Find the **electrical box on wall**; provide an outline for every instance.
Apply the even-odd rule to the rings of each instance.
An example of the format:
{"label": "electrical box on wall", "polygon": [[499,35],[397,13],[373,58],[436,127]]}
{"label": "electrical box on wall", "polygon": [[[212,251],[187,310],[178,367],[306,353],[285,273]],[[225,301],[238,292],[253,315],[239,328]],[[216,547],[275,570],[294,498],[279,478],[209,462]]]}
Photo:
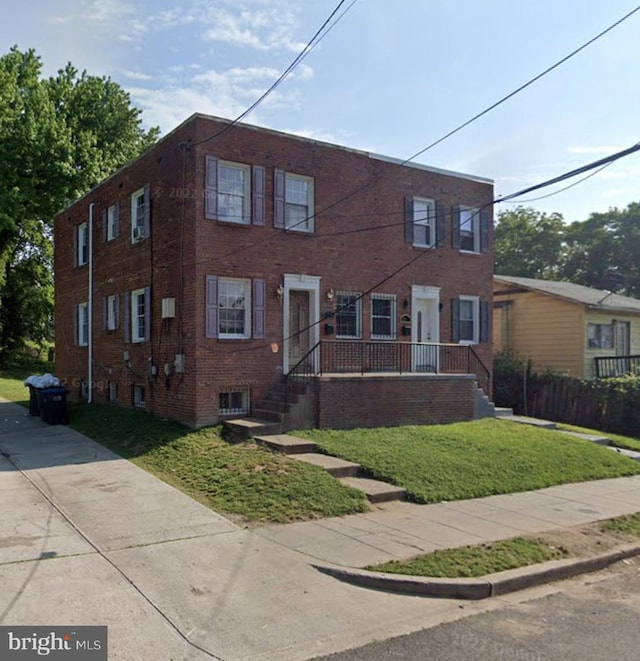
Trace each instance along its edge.
{"label": "electrical box on wall", "polygon": [[162,318],[164,319],[175,318],[175,298],[162,298]]}
{"label": "electrical box on wall", "polygon": [[176,373],[184,373],[185,369],[185,364],[186,360],[184,354],[175,354],[174,366]]}

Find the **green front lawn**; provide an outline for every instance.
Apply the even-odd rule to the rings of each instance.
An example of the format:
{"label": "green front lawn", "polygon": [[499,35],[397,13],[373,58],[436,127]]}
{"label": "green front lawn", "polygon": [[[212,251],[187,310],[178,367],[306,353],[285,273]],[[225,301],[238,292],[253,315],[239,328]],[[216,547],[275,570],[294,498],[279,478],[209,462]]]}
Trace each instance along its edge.
{"label": "green front lawn", "polygon": [[429,426],[415,426],[381,429],[359,429],[346,431],[316,430],[292,432],[314,441],[326,452],[362,464],[373,477],[393,483],[406,489],[410,498],[419,503],[447,501],[537,489],[559,484],[639,474],[640,464],[597,445],[559,433],[499,420],[487,419],[472,422]]}
{"label": "green front lawn", "polygon": [[[237,515],[248,521],[269,522],[285,522],[332,516],[339,516],[368,510],[368,504],[362,492],[344,486],[320,468],[294,460],[247,443],[232,445],[222,439],[220,426],[193,431],[178,423],[157,418],[139,410],[98,404],[70,404],[70,426],[215,510],[231,515]],[[0,397],[28,406],[28,389],[23,386],[22,380],[31,373],[43,373],[43,369],[21,371],[0,372]]]}

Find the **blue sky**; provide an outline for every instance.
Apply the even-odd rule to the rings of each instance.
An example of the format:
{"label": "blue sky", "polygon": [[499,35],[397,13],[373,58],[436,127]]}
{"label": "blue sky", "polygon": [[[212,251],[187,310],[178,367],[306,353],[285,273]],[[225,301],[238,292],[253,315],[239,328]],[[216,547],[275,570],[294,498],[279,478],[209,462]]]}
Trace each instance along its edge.
{"label": "blue sky", "polygon": [[[399,158],[407,158],[534,76],[634,8],[634,0],[395,0],[359,0],[275,93],[244,121]],[[4,0],[0,37],[3,53],[16,43],[22,49],[33,47],[43,59],[46,75],[70,62],[94,75],[108,75],[129,91],[148,125],[159,125],[165,133],[196,111],[231,118],[239,114],[275,80],[338,3],[334,0]],[[505,195],[639,142],[640,12],[528,89],[417,159],[421,163],[493,178],[496,195]],[[640,153],[624,159],[567,192],[527,204],[541,211],[560,211],[568,221],[585,219],[590,213],[640,200]]]}

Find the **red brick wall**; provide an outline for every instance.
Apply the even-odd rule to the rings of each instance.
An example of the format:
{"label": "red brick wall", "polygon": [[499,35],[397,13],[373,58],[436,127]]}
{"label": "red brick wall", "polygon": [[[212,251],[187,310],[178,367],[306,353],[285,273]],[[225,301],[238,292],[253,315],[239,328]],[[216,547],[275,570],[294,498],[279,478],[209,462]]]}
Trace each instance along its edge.
{"label": "red brick wall", "polygon": [[[87,349],[73,346],[72,306],[87,299],[87,267],[72,267],[72,227],[87,218],[90,202],[94,202],[97,220],[105,206],[120,198],[122,211],[120,240],[104,245],[99,229],[96,233],[94,287],[95,380],[106,389],[96,388],[95,400],[105,400],[108,380],[118,381],[121,404],[130,405],[133,382],[146,385],[148,409],[157,414],[180,419],[197,426],[218,421],[218,392],[227,388],[248,388],[254,404],[262,398],[282,367],[283,308],[275,293],[287,273],[321,276],[321,313],[333,310],[325,295],[329,289],[363,292],[418,256],[417,260],[374,290],[396,295],[398,340],[411,340],[400,334],[402,314],[411,315],[411,285],[440,287],[441,314],[440,341],[451,341],[451,298],[470,294],[491,302],[493,253],[467,255],[451,248],[451,208],[459,204],[477,206],[492,200],[492,186],[485,182],[389,163],[352,150],[246,126],[236,126],[212,139],[226,124],[196,115],[142,157],[113,176],[56,218],[56,339],[57,373],[71,383],[86,376]],[[265,227],[232,225],[204,219],[204,184],[206,155],[266,168]],[[266,278],[266,340],[222,340],[205,338],[205,276]],[[314,177],[316,222],[313,235],[273,228],[273,168]],[[152,342],[125,345],[122,329],[109,333],[101,329],[101,299],[111,293],[123,293],[146,285],[153,288]],[[448,209],[445,246],[432,250],[421,249],[404,242],[404,197],[413,195],[436,199]],[[148,182],[152,192],[152,238],[130,245],[130,194]],[[186,371],[164,380],[161,367],[182,349],[186,356]],[[176,297],[177,319],[163,322],[160,318],[161,297]],[[363,339],[370,337],[370,299],[368,295],[362,300]],[[491,342],[481,343],[476,349],[486,364],[491,365]],[[132,360],[126,365],[121,355],[126,347]],[[150,377],[149,365],[156,365],[160,376]],[[192,143],[185,151],[181,144],[186,140]]]}
{"label": "red brick wall", "polygon": [[474,382],[470,377],[462,375],[406,375],[398,376],[382,375],[371,377],[319,377],[318,392],[319,428],[330,429],[368,428],[414,424],[443,424],[473,420]]}

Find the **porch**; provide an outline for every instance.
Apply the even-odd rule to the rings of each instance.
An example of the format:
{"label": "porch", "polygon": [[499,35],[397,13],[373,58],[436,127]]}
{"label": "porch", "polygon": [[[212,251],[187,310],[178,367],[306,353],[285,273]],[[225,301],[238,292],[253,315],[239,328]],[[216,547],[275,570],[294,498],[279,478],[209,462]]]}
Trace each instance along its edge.
{"label": "porch", "polygon": [[608,378],[630,374],[640,374],[640,355],[622,355],[618,356],[594,357],[596,378]]}

